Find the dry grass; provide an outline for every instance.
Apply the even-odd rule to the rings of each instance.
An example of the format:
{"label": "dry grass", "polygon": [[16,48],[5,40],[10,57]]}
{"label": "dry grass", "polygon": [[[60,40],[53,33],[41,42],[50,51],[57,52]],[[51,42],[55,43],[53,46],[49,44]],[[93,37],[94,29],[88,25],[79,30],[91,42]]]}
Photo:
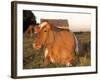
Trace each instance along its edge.
{"label": "dry grass", "polygon": [[[26,34],[23,38],[23,69],[27,69],[38,68],[45,68],[45,66],[43,66],[43,65],[44,55],[43,57],[44,53],[43,55],[44,51],[43,53],[44,50],[43,49],[37,50],[36,50],[32,48],[32,44],[34,40],[34,33],[32,36],[28,35],[27,37]],[[89,48],[90,44],[89,46],[90,38],[90,32],[79,32],[75,33],[75,34],[78,39],[80,43],[80,53],[76,53],[76,60],[77,61],[73,62],[73,66],[90,66],[91,64],[91,59],[90,54],[91,56],[90,50],[90,46]],[[50,64],[46,67],[52,68],[50,67],[65,67],[65,65],[57,64],[48,63]]]}

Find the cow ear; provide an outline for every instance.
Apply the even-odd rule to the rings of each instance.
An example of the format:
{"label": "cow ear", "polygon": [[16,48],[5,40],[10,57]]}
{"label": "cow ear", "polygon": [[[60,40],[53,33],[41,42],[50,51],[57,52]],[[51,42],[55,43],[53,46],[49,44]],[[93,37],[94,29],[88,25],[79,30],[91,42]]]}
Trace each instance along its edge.
{"label": "cow ear", "polygon": [[39,26],[35,26],[34,29],[34,33],[39,33],[40,31],[40,27]]}

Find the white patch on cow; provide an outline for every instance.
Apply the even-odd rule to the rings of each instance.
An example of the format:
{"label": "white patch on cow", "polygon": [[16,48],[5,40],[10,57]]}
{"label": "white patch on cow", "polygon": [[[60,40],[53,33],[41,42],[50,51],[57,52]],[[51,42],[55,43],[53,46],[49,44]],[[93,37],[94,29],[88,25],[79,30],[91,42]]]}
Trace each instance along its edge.
{"label": "white patch on cow", "polygon": [[48,53],[48,49],[46,47],[45,52],[45,59],[47,57]]}

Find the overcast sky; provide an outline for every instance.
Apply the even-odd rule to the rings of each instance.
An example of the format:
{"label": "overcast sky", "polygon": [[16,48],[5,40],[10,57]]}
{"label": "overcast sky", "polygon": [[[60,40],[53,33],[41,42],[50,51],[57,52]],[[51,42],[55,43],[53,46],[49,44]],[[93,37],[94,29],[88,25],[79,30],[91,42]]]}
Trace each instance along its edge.
{"label": "overcast sky", "polygon": [[53,12],[49,12],[37,11],[33,11],[34,15],[35,14],[37,22],[41,23],[40,22],[40,20],[41,18],[46,19],[68,19],[69,24],[69,28],[73,31],[90,31],[91,29],[91,14],[87,13],[67,13]]}

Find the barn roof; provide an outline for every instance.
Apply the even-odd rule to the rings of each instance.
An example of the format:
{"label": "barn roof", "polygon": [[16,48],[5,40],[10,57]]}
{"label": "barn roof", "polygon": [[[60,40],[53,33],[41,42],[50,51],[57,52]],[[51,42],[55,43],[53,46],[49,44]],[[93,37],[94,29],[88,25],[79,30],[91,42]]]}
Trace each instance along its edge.
{"label": "barn roof", "polygon": [[68,20],[66,19],[41,19],[41,22],[46,21],[47,21],[52,25],[57,27],[58,26],[63,27],[61,26],[65,26],[68,27],[69,25]]}

